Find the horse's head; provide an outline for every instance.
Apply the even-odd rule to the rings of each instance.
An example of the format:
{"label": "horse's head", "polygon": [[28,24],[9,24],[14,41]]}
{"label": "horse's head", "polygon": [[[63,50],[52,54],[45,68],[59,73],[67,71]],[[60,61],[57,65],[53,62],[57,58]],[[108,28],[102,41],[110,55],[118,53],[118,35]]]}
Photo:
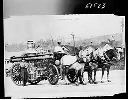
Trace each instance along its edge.
{"label": "horse's head", "polygon": [[108,50],[105,52],[105,58],[110,61],[118,61],[119,60],[118,57],[118,52],[116,48]]}
{"label": "horse's head", "polygon": [[117,48],[114,47],[113,51],[114,55],[114,56],[113,60],[114,59],[117,61],[121,60],[120,59],[119,54],[120,56],[120,54]]}

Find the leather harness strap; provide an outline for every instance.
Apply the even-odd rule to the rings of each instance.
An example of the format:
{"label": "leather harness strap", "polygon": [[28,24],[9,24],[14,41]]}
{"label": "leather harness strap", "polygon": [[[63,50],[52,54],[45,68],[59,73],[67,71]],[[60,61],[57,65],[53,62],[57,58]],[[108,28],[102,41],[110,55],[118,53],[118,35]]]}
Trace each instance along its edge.
{"label": "leather harness strap", "polygon": [[105,55],[108,60],[110,61],[109,57],[107,55],[105,51],[104,53]]}

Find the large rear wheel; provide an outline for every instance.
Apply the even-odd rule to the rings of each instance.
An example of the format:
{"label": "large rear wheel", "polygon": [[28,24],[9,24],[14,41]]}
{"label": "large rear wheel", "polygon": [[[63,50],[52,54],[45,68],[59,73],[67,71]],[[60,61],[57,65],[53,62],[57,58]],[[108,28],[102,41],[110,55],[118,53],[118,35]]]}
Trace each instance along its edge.
{"label": "large rear wheel", "polygon": [[26,68],[22,68],[19,63],[15,64],[14,64],[12,68],[11,77],[12,81],[17,85],[20,86],[24,85],[22,86],[25,86],[27,82],[27,69]]}
{"label": "large rear wheel", "polygon": [[49,83],[53,85],[57,84],[57,83],[59,79],[58,74],[59,76],[58,70],[56,66],[52,64],[50,64],[48,70],[48,79]]}

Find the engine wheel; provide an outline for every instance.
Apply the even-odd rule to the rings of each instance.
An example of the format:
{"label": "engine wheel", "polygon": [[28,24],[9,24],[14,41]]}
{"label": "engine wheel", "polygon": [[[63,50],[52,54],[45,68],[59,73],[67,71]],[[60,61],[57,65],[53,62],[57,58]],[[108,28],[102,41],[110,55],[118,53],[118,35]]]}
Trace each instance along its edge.
{"label": "engine wheel", "polygon": [[26,68],[22,68],[19,63],[15,64],[14,64],[12,68],[11,78],[13,82],[14,83],[19,86],[23,86],[21,85],[25,86],[27,82],[27,69]]}
{"label": "engine wheel", "polygon": [[58,74],[59,76],[58,70],[56,66],[52,64],[49,65],[48,74],[48,79],[49,83],[53,85],[57,84],[57,83],[59,79]]}
{"label": "engine wheel", "polygon": [[68,78],[69,82],[74,83],[76,82],[77,78],[76,74],[75,69],[69,69],[67,73],[67,80]]}

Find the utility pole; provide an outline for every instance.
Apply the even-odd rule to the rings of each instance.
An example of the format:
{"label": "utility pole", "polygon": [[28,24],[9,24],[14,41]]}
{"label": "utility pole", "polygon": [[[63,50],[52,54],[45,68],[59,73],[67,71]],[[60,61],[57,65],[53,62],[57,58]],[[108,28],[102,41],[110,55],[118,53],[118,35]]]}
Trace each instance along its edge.
{"label": "utility pole", "polygon": [[52,50],[54,46],[55,47],[54,41],[52,35],[50,34],[53,46],[51,48]]}
{"label": "utility pole", "polygon": [[71,34],[73,38],[74,46],[74,52],[76,56],[75,47],[75,43],[74,36],[76,35],[72,34]]}

